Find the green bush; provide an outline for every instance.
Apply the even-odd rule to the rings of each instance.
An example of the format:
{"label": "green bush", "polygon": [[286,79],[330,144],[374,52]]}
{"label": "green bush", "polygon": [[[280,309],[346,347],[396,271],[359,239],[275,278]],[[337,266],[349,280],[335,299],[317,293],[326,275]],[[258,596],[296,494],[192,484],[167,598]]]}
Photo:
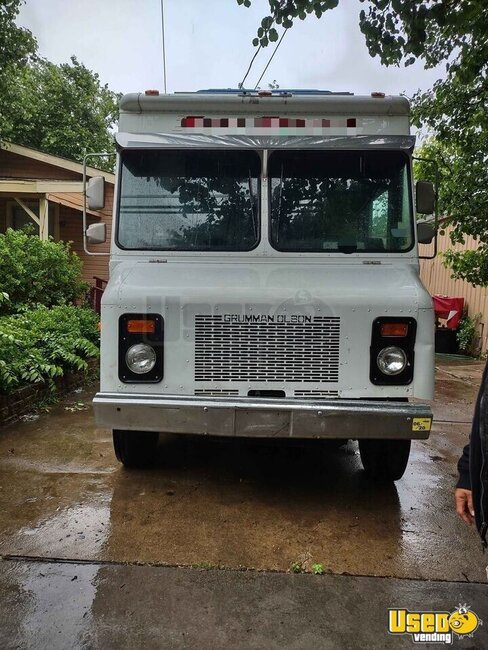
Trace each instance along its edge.
{"label": "green bush", "polygon": [[5,234],[0,234],[0,293],[8,295],[9,300],[0,300],[0,314],[16,313],[34,305],[54,306],[71,303],[85,296],[89,285],[81,281],[82,262],[76,254],[70,250],[69,244],[63,242],[43,241],[37,236],[21,230],[8,229]]}
{"label": "green bush", "polygon": [[473,354],[474,352],[473,347],[478,329],[478,327],[482,317],[482,313],[475,314],[472,319],[467,313],[464,313],[459,325],[456,335],[460,350],[468,354]]}
{"label": "green bush", "polygon": [[99,353],[98,346],[99,340],[98,317],[91,309],[69,305],[53,306],[50,310],[44,306],[25,310],[20,313],[0,316],[0,393],[7,393],[19,386],[31,383],[46,382],[54,389],[54,379],[71,370],[82,370],[87,368],[87,359],[97,357]]}

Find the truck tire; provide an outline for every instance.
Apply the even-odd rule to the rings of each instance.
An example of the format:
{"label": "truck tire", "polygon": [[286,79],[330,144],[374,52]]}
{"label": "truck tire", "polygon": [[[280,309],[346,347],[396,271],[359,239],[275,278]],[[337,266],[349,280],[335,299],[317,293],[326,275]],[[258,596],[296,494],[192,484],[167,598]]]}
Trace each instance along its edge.
{"label": "truck tire", "polygon": [[375,439],[359,439],[359,447],[361,459],[365,471],[370,477],[378,480],[391,481],[399,480],[403,475],[408,463],[411,445],[411,440]]}
{"label": "truck tire", "polygon": [[156,432],[140,431],[122,430],[113,430],[113,441],[115,454],[118,460],[127,468],[143,468],[148,467],[153,464],[155,458],[159,434]]}

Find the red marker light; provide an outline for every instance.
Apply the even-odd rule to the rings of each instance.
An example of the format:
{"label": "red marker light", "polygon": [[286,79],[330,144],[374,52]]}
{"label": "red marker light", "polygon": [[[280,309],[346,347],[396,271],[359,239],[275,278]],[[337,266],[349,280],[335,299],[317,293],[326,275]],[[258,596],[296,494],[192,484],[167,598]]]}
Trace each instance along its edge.
{"label": "red marker light", "polygon": [[145,95],[148,96],[159,96],[159,90],[155,89],[147,89],[149,90],[145,90]]}
{"label": "red marker light", "polygon": [[371,95],[372,98],[385,98],[385,93],[383,92],[372,92]]}

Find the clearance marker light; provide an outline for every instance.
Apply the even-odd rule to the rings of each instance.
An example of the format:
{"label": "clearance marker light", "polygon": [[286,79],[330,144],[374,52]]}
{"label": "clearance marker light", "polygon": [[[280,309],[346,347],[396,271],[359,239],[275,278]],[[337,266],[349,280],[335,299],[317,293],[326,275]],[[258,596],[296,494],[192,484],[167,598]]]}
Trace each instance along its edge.
{"label": "clearance marker light", "polygon": [[406,337],[408,333],[408,324],[399,322],[388,322],[386,323],[382,323],[380,329],[380,333],[382,337]]}
{"label": "clearance marker light", "polygon": [[133,319],[127,321],[127,333],[155,333],[155,321],[142,319],[138,320]]}

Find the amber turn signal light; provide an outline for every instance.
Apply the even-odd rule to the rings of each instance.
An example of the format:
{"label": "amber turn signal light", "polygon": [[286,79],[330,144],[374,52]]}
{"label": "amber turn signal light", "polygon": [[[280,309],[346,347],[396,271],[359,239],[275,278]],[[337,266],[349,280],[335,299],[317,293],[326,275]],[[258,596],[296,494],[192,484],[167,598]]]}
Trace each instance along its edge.
{"label": "amber turn signal light", "polygon": [[127,332],[130,333],[151,333],[151,334],[155,332],[155,320],[136,319],[132,319],[127,321]]}
{"label": "amber turn signal light", "polygon": [[408,333],[408,324],[399,322],[387,322],[381,324],[380,333],[382,337],[406,337]]}

